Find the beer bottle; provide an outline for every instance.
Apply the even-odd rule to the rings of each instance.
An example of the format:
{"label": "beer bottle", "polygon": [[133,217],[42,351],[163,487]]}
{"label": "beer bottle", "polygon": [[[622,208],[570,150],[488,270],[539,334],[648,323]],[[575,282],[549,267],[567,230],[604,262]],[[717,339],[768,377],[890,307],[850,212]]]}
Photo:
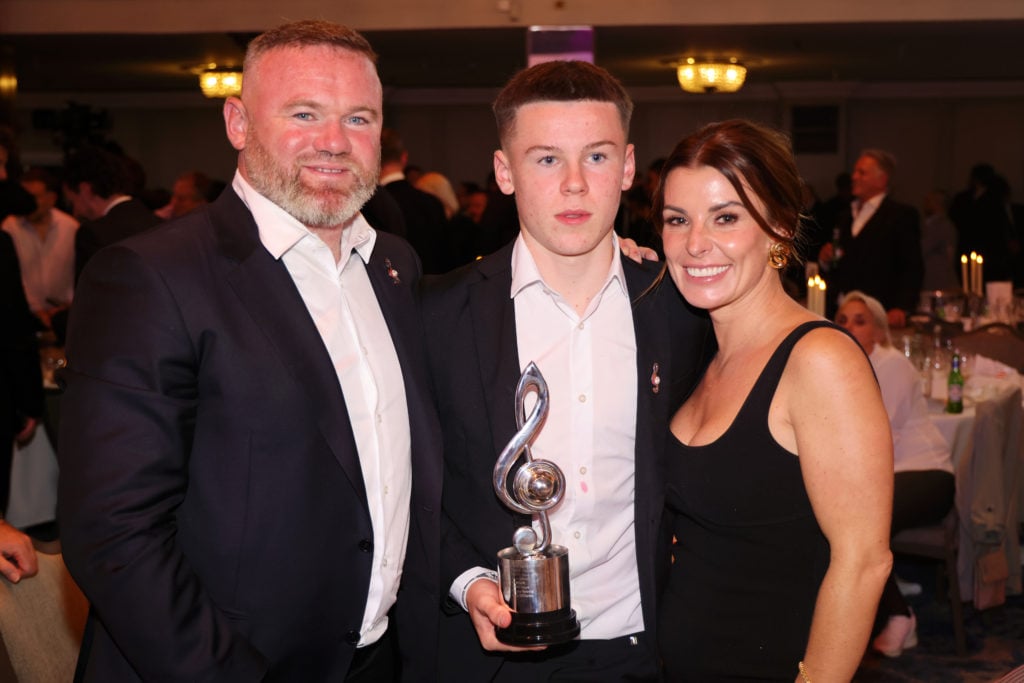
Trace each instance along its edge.
{"label": "beer bottle", "polygon": [[945,409],[947,413],[963,413],[963,399],[964,379],[960,369],[960,354],[954,353],[951,359],[951,369],[948,378],[948,386],[947,401]]}

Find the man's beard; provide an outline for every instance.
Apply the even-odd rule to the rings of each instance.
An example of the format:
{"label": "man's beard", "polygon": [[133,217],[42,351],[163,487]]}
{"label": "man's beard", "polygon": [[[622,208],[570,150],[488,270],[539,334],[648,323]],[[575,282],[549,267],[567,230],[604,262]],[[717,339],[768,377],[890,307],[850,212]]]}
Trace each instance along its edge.
{"label": "man's beard", "polygon": [[311,228],[324,228],[346,224],[355,216],[375,192],[379,168],[366,169],[351,157],[340,159],[324,152],[318,157],[336,166],[341,159],[347,172],[339,176],[339,182],[348,182],[348,187],[325,183],[317,187],[302,183],[300,163],[309,163],[309,159],[300,160],[292,169],[279,165],[262,144],[255,132],[249,131],[243,155],[248,180],[253,187],[304,225]]}

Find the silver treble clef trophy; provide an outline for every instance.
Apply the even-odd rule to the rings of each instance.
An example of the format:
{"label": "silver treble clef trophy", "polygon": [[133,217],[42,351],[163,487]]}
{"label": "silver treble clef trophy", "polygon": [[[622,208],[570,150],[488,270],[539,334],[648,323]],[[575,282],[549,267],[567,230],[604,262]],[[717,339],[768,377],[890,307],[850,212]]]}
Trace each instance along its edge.
{"label": "silver treble clef trophy", "polygon": [[[566,547],[551,544],[551,529],[547,511],[559,503],[565,492],[565,478],[560,469],[550,461],[533,459],[529,445],[549,411],[549,394],[545,380],[535,363],[530,362],[519,381],[515,399],[517,431],[498,458],[493,473],[493,486],[498,496],[506,506],[518,512],[535,516],[540,524],[541,538],[532,526],[521,527],[515,531],[512,545],[498,552],[498,576],[503,599],[513,611],[510,627],[496,629],[497,638],[505,644],[526,646],[556,644],[574,639],[581,630],[570,602],[568,553]],[[538,399],[529,417],[525,415],[525,396],[533,388]],[[511,470],[521,453],[525,461],[511,476]]]}

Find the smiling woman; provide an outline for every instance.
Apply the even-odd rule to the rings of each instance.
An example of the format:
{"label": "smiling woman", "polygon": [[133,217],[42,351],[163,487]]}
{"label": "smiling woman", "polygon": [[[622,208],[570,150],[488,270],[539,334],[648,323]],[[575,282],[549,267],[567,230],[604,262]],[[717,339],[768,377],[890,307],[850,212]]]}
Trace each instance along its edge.
{"label": "smiling woman", "polygon": [[800,180],[787,139],[778,132],[747,121],[734,120],[709,125],[680,142],[667,160],[654,202],[656,220],[661,222],[668,272],[688,303],[710,311],[719,349],[699,384],[671,420],[666,501],[677,543],[671,577],[659,610],[659,639],[669,681],[763,680],[851,680],[870,634],[875,604],[891,564],[888,537],[892,484],[892,448],[883,405],[868,362],[855,341],[787,296],[778,271],[789,260],[800,223]]}

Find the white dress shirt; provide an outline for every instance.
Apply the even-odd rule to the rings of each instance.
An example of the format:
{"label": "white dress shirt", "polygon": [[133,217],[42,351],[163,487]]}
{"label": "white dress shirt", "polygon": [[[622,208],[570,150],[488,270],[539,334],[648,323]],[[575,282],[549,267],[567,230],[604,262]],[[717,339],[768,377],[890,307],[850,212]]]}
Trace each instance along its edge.
{"label": "white dress shirt", "polygon": [[[634,516],[637,389],[636,346],[631,307],[621,262],[614,256],[606,280],[581,317],[563,297],[545,284],[521,235],[513,247],[511,296],[514,301],[520,370],[533,361],[538,365],[550,390],[550,412],[532,447],[533,458],[554,461],[566,476],[567,489],[563,501],[549,513],[554,543],[568,548],[571,601],[580,622],[582,639],[608,639],[644,631],[636,553]],[[474,568],[461,575],[452,586],[451,596],[459,601],[466,586],[486,569]],[[531,392],[526,405],[528,415],[534,400]]]}
{"label": "white dress shirt", "polygon": [[75,253],[75,236],[79,226],[78,220],[56,208],[50,210],[48,218],[49,225],[44,239],[40,238],[38,231],[26,217],[10,216],[3,221],[2,229],[10,235],[17,253],[23,284],[30,309],[35,312],[42,311],[58,305],[70,304],[73,294]]}
{"label": "white dress shirt", "polygon": [[932,423],[922,390],[920,375],[906,356],[898,349],[876,344],[869,358],[878,380],[883,400],[891,425],[894,449],[894,472],[934,470],[953,472],[951,449],[937,427]]}
{"label": "white dress shirt", "polygon": [[886,193],[882,193],[862,202],[856,198],[851,204],[851,211],[853,219],[851,226],[851,234],[855,238],[874,214],[886,196]]}
{"label": "white dress shirt", "polygon": [[341,236],[341,259],[336,263],[329,246],[289,214],[255,191],[237,171],[232,185],[252,213],[258,227],[260,239],[271,255],[283,261],[314,321],[337,373],[355,439],[368,502],[373,534],[373,563],[359,647],[375,643],[387,629],[387,612],[395,602],[402,571],[409,530],[411,486],[411,443],[407,404],[400,364],[387,326],[365,268],[375,244],[376,233],[360,214]]}

